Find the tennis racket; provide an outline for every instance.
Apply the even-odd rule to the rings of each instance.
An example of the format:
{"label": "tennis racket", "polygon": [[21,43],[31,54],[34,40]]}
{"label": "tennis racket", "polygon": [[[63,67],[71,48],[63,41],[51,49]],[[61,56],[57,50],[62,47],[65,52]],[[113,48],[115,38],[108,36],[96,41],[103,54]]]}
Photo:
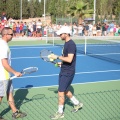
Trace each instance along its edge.
{"label": "tennis racket", "polygon": [[[37,67],[27,67],[29,68],[25,68],[21,71],[22,75],[29,74],[36,72],[38,69]],[[13,76],[9,78],[11,79],[9,80],[15,79],[13,78],[17,78],[17,76]]]}
{"label": "tennis racket", "polygon": [[52,60],[52,62],[48,56],[55,53],[52,52],[52,51],[45,49],[41,51],[40,52],[40,59],[41,57],[44,61],[52,63],[57,67],[59,67],[58,62],[57,60]]}

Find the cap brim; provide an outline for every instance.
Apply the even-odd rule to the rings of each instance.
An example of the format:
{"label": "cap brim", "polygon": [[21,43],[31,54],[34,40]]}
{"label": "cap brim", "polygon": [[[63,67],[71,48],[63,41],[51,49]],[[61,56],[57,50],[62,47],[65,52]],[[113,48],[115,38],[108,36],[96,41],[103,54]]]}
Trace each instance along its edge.
{"label": "cap brim", "polygon": [[58,35],[62,34],[62,33],[60,30],[55,33]]}

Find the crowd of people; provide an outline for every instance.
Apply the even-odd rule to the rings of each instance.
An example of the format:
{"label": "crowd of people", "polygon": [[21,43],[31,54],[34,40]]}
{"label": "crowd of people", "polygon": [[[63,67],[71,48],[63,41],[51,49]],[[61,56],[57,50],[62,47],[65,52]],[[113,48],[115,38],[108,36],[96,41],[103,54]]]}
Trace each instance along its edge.
{"label": "crowd of people", "polygon": [[61,24],[60,22],[57,24],[47,23],[46,25],[42,23],[42,21],[40,19],[36,20],[32,20],[31,22],[19,21],[16,22],[11,18],[8,20],[4,18],[4,19],[0,21],[0,31],[5,27],[9,27],[13,29],[13,33],[14,35],[13,37],[27,36],[28,37],[43,37],[47,35],[48,37],[52,37],[54,34],[55,38],[57,36],[56,33],[62,26],[66,26],[70,27],[71,31],[71,35],[86,36],[120,36],[120,26],[113,21],[112,21],[108,23],[107,21],[103,23],[98,22],[97,24],[88,23],[84,23],[78,24],[76,22],[72,23],[67,23]]}

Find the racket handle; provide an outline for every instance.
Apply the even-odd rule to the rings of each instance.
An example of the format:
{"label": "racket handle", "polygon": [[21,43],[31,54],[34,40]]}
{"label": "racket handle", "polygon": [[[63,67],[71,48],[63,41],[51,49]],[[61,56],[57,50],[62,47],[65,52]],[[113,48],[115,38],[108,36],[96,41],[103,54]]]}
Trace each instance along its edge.
{"label": "racket handle", "polygon": [[15,79],[13,78],[17,78],[17,76],[12,76],[11,78],[10,76],[10,80]]}

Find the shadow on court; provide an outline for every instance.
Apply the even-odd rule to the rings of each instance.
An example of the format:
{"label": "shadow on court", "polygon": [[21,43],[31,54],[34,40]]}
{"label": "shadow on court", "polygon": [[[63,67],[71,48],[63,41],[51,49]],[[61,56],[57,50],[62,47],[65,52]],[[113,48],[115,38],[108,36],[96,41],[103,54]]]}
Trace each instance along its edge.
{"label": "shadow on court", "polygon": [[[69,98],[65,97],[65,104],[68,104],[69,106],[73,106],[73,105],[70,100]],[[49,91],[53,91],[56,95],[58,93],[58,89],[56,88],[48,88]],[[71,91],[74,96],[74,89],[71,85],[69,89]]]}
{"label": "shadow on court", "polygon": [[[28,89],[30,89],[34,86],[31,85],[29,85],[24,88],[28,88],[26,89],[18,89],[15,93],[14,97],[15,103],[16,108],[19,109],[20,109],[21,105],[22,105],[24,100],[28,100],[27,101],[30,99],[26,98],[26,97],[29,92]],[[2,116],[9,112],[11,109],[10,107],[9,107],[5,109],[0,113]],[[7,102],[5,103],[8,104]],[[9,106],[10,105],[8,105],[8,106]]]}

